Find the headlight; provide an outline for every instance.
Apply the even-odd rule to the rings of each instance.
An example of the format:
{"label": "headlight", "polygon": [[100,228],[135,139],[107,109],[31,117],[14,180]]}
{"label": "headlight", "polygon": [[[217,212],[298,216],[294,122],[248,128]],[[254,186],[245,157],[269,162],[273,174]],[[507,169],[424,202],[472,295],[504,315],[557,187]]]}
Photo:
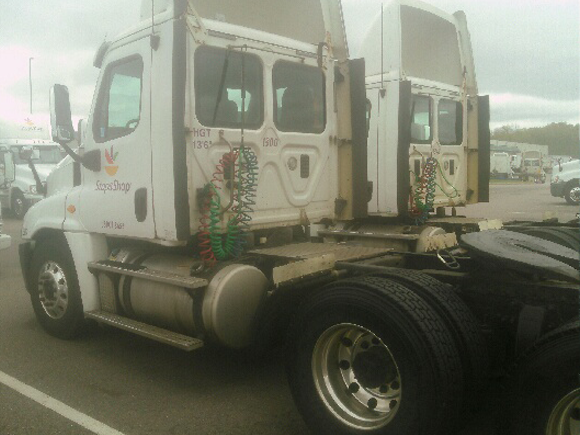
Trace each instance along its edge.
{"label": "headlight", "polygon": [[29,192],[32,194],[36,194],[37,192],[36,185],[30,185],[29,188]]}

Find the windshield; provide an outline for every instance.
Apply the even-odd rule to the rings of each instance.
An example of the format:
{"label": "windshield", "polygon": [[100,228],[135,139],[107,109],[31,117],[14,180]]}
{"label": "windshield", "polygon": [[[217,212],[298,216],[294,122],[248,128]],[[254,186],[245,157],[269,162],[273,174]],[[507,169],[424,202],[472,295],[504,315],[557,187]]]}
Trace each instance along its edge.
{"label": "windshield", "polygon": [[[55,164],[59,163],[63,156],[59,147],[57,146],[32,146],[33,151],[32,158],[32,162],[36,164]],[[24,146],[12,146],[11,150],[14,157],[14,164],[26,164],[27,162],[19,157],[19,153],[20,149]]]}

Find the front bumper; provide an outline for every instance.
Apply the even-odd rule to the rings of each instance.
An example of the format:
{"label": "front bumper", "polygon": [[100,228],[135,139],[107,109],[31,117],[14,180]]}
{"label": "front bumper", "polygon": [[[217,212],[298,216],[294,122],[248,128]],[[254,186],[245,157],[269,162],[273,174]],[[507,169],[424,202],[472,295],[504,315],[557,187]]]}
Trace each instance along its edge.
{"label": "front bumper", "polygon": [[552,196],[557,197],[564,197],[565,193],[565,189],[566,183],[559,182],[561,183],[552,183],[550,186],[550,192]]}
{"label": "front bumper", "polygon": [[9,235],[5,234],[0,234],[0,250],[6,249],[7,248],[11,246],[11,238]]}

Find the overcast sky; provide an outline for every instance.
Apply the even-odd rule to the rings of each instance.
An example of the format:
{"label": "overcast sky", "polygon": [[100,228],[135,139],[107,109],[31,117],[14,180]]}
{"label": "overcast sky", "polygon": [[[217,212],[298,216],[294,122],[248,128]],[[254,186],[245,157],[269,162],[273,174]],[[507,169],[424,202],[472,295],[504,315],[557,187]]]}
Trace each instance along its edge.
{"label": "overcast sky", "polygon": [[[490,94],[492,114],[492,128],[506,124],[513,124],[523,127],[542,125],[552,122],[579,123],[580,93],[580,9],[578,0],[427,0],[432,4],[450,13],[460,9],[466,13],[473,46],[480,94]],[[0,117],[13,117],[29,111],[29,58],[32,56],[33,114],[47,113],[49,87],[55,83],[65,84],[70,88],[73,113],[79,117],[86,116],[89,110],[98,70],[91,65],[95,51],[106,37],[110,39],[126,27],[138,21],[141,0],[0,0]],[[369,22],[380,12],[381,0],[342,0],[351,54],[355,58]]]}

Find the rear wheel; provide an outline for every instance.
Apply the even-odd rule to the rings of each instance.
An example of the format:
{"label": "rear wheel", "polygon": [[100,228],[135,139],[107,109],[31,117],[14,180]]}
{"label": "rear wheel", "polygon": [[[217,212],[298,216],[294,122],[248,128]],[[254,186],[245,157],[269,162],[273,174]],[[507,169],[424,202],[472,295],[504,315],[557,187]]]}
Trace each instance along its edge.
{"label": "rear wheel", "polygon": [[566,325],[542,337],[523,360],[519,369],[515,405],[512,411],[513,415],[514,426],[509,434],[524,435],[571,435],[580,433],[580,386],[578,380],[578,375],[580,368],[580,322],[577,321]]}
{"label": "rear wheel", "polygon": [[84,326],[84,317],[77,275],[69,249],[64,240],[39,240],[33,255],[30,271],[31,289],[31,300],[37,320],[48,333],[59,338],[68,339],[77,336],[82,330]]}
{"label": "rear wheel", "polygon": [[388,434],[407,435],[449,433],[461,402],[462,378],[459,358],[451,337],[441,320],[425,302],[404,286],[379,277],[342,281],[326,287],[314,296],[303,306],[291,328],[288,343],[287,371],[291,391],[297,406],[310,428],[317,434]]}
{"label": "rear wheel", "polygon": [[423,273],[411,270],[392,269],[387,272],[381,273],[382,276],[402,284],[422,298],[440,317],[451,334],[458,349],[463,369],[466,397],[465,406],[471,410],[475,410],[479,404],[487,375],[488,367],[488,357],[486,345],[477,320],[469,308],[454,291],[451,286]]}

